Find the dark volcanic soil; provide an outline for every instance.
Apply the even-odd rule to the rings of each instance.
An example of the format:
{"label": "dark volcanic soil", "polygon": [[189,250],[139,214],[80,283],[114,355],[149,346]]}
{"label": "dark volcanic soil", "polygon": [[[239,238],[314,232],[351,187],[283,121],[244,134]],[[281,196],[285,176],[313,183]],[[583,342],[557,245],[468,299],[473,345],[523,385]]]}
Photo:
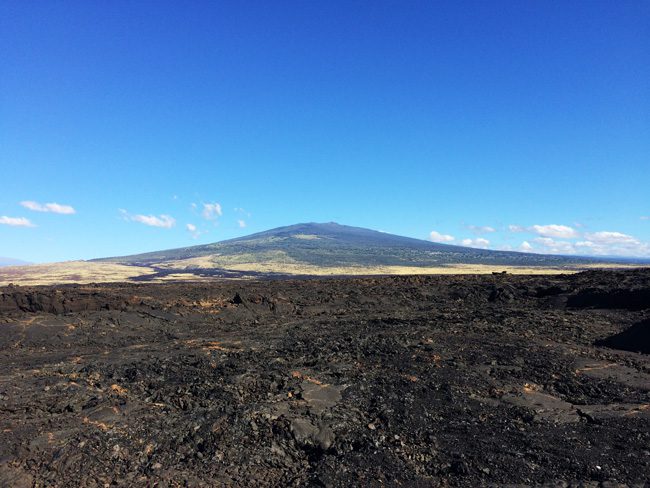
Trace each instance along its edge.
{"label": "dark volcanic soil", "polygon": [[232,282],[208,284],[123,284],[0,289],[0,486],[469,486],[502,485],[597,486],[645,485],[650,476],[650,358],[647,354],[650,322],[650,269],[622,272],[590,272],[572,276],[534,277],[508,275],[408,277],[323,280]]}

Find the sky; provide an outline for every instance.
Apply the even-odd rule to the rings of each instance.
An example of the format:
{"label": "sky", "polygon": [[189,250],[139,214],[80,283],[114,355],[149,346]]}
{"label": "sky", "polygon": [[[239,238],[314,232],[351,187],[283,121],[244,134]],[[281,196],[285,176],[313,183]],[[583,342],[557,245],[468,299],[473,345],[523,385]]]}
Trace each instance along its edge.
{"label": "sky", "polygon": [[337,222],[424,239],[478,247],[568,254],[650,256],[650,1],[353,1],[65,1],[0,0],[0,256],[43,262],[113,256],[213,242],[299,222]]}

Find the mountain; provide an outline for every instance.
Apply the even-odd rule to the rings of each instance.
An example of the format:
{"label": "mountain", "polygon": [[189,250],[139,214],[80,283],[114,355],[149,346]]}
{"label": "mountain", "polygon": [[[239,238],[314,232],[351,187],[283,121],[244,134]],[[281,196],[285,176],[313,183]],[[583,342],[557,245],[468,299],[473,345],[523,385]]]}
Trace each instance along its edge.
{"label": "mountain", "polygon": [[0,257],[0,267],[7,266],[21,266],[31,264],[29,262],[18,259],[6,257]]}
{"label": "mountain", "polygon": [[558,267],[593,264],[601,261],[592,258],[574,257],[478,249],[438,243],[329,222],[331,223],[305,223],[281,227],[239,238],[208,244],[120,257],[106,258],[93,261],[132,265],[162,267],[167,269],[214,268],[248,271],[280,272],[302,267],[306,270],[317,268],[367,268],[388,267],[425,268],[464,265],[486,265],[540,267]]}

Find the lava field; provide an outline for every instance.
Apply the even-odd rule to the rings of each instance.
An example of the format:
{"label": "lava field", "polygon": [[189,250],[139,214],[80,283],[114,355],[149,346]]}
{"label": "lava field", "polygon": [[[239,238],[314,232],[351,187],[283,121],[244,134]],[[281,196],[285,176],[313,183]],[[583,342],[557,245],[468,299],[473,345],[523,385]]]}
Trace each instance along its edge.
{"label": "lava field", "polygon": [[599,487],[648,486],[650,468],[650,269],[622,271],[593,271],[572,275],[546,276],[477,275],[247,281],[154,284],[136,283],[0,288],[0,487],[211,486],[266,487],[464,486],[506,486]]}

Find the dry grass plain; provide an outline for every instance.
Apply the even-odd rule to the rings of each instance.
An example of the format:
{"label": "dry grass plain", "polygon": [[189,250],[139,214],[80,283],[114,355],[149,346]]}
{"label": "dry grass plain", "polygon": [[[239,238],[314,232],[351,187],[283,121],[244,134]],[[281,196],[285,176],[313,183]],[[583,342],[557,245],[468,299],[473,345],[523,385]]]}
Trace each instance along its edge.
{"label": "dry grass plain", "polygon": [[114,282],[127,281],[133,278],[154,273],[153,268],[131,266],[109,263],[98,263],[82,261],[71,261],[67,262],[52,263],[23,266],[0,267],[0,286],[5,286],[11,283],[18,285],[44,285],[74,283],[84,284],[89,283]]}
{"label": "dry grass plain", "polygon": [[[635,268],[640,266],[626,265],[591,265],[576,267],[525,267],[469,264],[462,264],[433,267],[399,266],[380,266],[364,267],[352,266],[320,267],[294,261],[280,262],[272,260],[260,262],[247,262],[245,255],[235,259],[220,259],[214,256],[203,257],[165,263],[153,267],[79,261],[7,267],[0,268],[0,287],[12,284],[26,286],[40,285],[102,283],[131,281],[136,278],[154,282],[183,281],[208,281],[214,278],[199,275],[201,269],[209,270],[220,269],[242,273],[244,279],[247,272],[253,275],[260,273],[305,276],[358,276],[391,275],[455,275],[486,274],[504,272],[519,275],[540,275],[571,274],[587,269]],[[167,270],[172,272],[162,276],[156,274],[157,269]]]}

